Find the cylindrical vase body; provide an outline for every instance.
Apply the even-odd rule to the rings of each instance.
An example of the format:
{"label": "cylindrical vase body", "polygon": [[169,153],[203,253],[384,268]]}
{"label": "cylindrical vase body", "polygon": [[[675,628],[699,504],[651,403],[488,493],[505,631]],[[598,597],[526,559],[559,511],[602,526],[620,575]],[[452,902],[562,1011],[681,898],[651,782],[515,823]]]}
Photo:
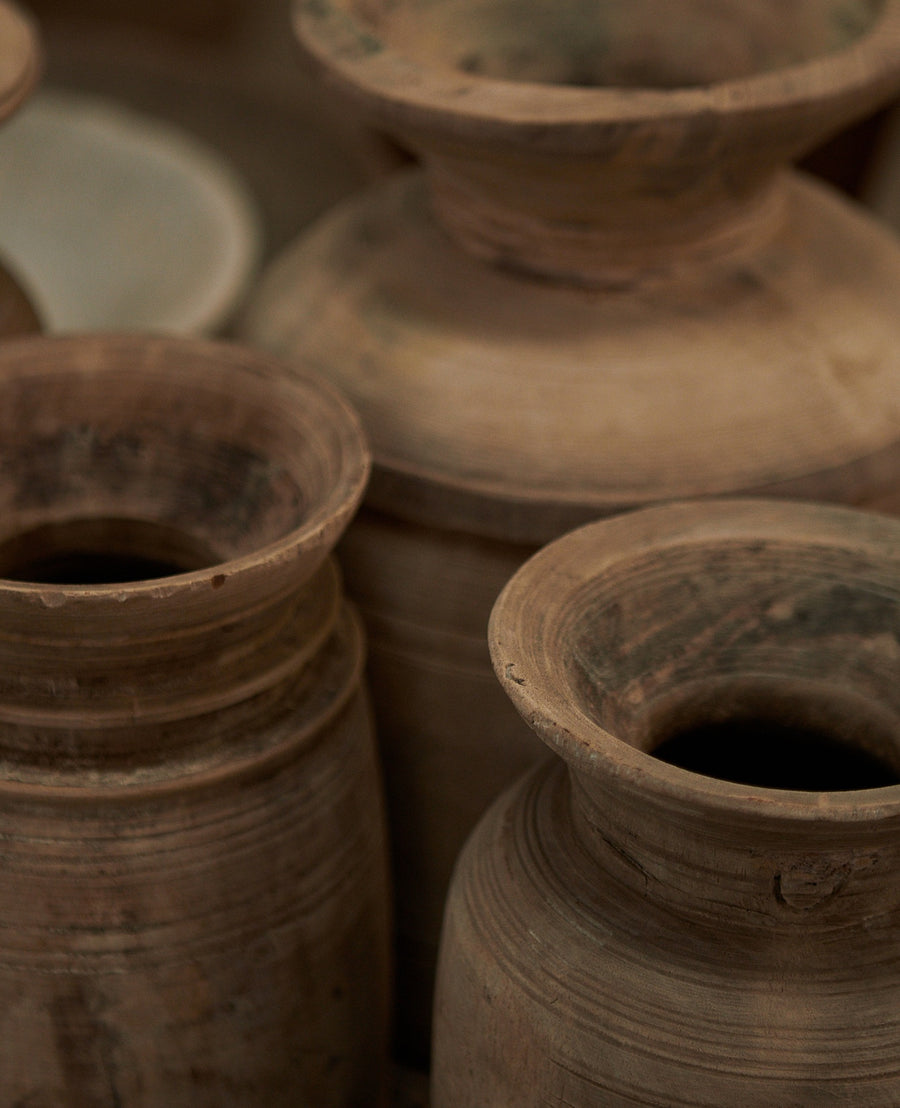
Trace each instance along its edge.
{"label": "cylindrical vase body", "polygon": [[389,1009],[389,901],[380,779],[363,682],[364,647],[358,620],[346,603],[330,551],[360,501],[368,471],[368,455],[354,414],[334,392],[310,378],[288,377],[277,362],[237,347],[191,340],[102,336],[9,342],[0,354],[0,670],[0,1011],[0,1101],[9,1105],[160,1108],[262,1104],[354,1107],[382,1103]]}

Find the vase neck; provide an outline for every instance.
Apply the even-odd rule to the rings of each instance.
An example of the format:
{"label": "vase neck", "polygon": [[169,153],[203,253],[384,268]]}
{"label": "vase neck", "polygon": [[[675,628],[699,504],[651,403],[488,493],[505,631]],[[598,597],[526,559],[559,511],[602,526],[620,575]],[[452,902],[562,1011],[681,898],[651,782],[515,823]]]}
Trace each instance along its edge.
{"label": "vase neck", "polygon": [[672,169],[641,180],[586,158],[540,162],[473,163],[439,156],[425,161],[435,217],[464,250],[494,264],[538,277],[592,287],[626,287],[698,266],[757,251],[777,233],[785,217],[786,173],[753,174],[740,181],[723,182],[705,171],[695,180],[680,180]]}
{"label": "vase neck", "polygon": [[0,606],[7,620],[0,641],[0,762],[24,768],[47,760],[49,750],[57,770],[72,762],[83,768],[95,765],[138,766],[164,748],[185,757],[191,744],[206,741],[204,733],[190,722],[200,717],[242,711],[299,678],[315,661],[335,630],[341,611],[340,579],[335,564],[329,559],[307,580],[299,580],[285,590],[283,581],[257,596],[249,585],[243,598],[240,581],[229,589],[224,574],[194,588],[186,578],[161,579],[155,591],[117,597],[113,586],[80,596],[50,589],[33,603],[0,593]]}
{"label": "vase neck", "polygon": [[821,819],[810,818],[809,811],[793,819],[767,814],[764,799],[757,812],[698,807],[696,802],[649,794],[621,781],[605,781],[572,772],[572,807],[577,833],[593,858],[609,873],[647,900],[679,915],[733,929],[754,928],[761,926],[830,930],[865,919],[873,920],[900,908],[900,827],[895,819],[832,820],[828,816],[827,794],[821,794]]}

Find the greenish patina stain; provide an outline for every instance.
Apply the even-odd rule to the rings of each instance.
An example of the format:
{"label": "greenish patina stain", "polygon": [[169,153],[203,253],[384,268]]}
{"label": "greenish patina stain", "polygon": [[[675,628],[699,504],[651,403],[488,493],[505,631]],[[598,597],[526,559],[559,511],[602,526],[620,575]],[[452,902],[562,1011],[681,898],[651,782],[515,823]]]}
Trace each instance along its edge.
{"label": "greenish patina stain", "polygon": [[384,48],[383,43],[375,37],[367,33],[358,34],[356,39],[360,56],[368,56],[382,52]]}
{"label": "greenish patina stain", "polygon": [[340,34],[340,52],[343,56],[351,58],[367,57],[382,52],[384,47],[380,39],[360,28],[354,19],[345,12],[337,10],[328,0],[304,0],[303,7],[305,13],[319,20],[332,19]]}
{"label": "greenish patina stain", "polygon": [[305,0],[303,7],[306,12],[318,18],[322,18],[328,14],[330,7],[326,0]]}
{"label": "greenish patina stain", "polygon": [[831,21],[841,46],[861,36],[869,27],[881,8],[881,2],[870,2],[843,4],[839,4],[831,10]]}

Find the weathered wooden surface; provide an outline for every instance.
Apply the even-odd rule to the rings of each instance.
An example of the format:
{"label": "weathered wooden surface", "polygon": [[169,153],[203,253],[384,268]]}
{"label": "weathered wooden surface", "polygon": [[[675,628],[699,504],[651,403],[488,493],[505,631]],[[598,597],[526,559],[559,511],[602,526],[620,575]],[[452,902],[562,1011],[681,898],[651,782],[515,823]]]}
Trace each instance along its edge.
{"label": "weathered wooden surface", "polygon": [[369,711],[361,683],[363,648],[358,620],[346,606],[330,551],[362,496],[369,460],[355,416],[329,388],[287,375],[274,361],[230,345],[137,337],[9,341],[0,350],[0,834],[4,843],[0,906],[0,1100],[5,1104],[193,1106],[309,1104],[366,1108],[386,1096],[386,1041],[389,1015],[388,900],[383,812]]}
{"label": "weathered wooden surface", "polygon": [[[892,94],[900,81],[900,4],[851,4],[842,30],[820,2],[783,7],[721,3],[728,47],[681,49],[709,13],[709,5],[617,5],[606,30],[611,75],[576,81],[566,64],[583,13],[598,35],[611,6],[401,2],[388,8],[330,0],[294,6],[301,44],[330,84],[421,158],[423,169],[388,181],[328,215],[270,268],[248,313],[244,335],[325,372],[355,401],[373,444],[375,467],[365,513],[343,547],[347,574],[370,630],[374,702],[386,768],[398,884],[402,1048],[421,1062],[427,1054],[430,983],[447,876],[475,816],[535,753],[533,741],[491,681],[484,633],[492,599],[508,576],[539,544],[586,520],[678,497],[761,493],[897,507],[900,502],[900,322],[896,308],[900,254],[894,237],[828,189],[784,168],[816,142]],[[693,67],[681,82],[669,79],[675,62]]]}
{"label": "weathered wooden surface", "polygon": [[[497,678],[522,715],[559,758],[531,772],[496,803],[467,844],[451,889],[437,979],[433,1108],[513,1104],[697,1106],[848,1103],[889,1108],[900,1099],[900,846],[900,699],[894,674],[900,643],[900,523],[881,517],[821,506],[744,501],[661,507],[586,527],[545,548],[511,580],[494,609],[489,637]],[[720,729],[751,721],[793,729],[798,752],[792,766],[788,741],[775,753],[746,747],[741,780],[685,769],[656,757],[662,741],[715,722],[721,743],[740,744],[741,732]],[[847,769],[863,754],[881,766],[865,787],[848,773],[826,792],[818,784],[822,761]]]}

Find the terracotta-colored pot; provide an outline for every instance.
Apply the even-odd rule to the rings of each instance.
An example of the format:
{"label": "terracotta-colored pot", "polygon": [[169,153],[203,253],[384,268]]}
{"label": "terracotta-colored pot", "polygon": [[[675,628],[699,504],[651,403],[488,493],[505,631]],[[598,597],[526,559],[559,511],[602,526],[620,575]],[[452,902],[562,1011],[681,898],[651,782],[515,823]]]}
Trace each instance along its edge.
{"label": "terracotta-colored pot", "polygon": [[194,340],[94,337],[10,341],[0,348],[0,802],[0,1103],[11,1105],[271,1106],[380,1104],[389,1013],[386,854],[379,776],[360,673],[364,654],[357,620],[345,604],[329,552],[363,493],[369,461],[357,420],[337,394],[255,352]]}
{"label": "terracotta-colored pot", "polygon": [[482,1108],[486,1105],[663,1106],[701,1107],[841,1104],[885,1108],[900,1104],[900,693],[895,675],[900,648],[900,523],[879,516],[816,505],[728,501],[650,509],[581,529],[548,546],[516,574],[494,608],[489,638],[497,675],[522,716],[559,757],[530,772],[495,804],[466,845],[448,902],[436,998],[432,1108]]}
{"label": "terracotta-colored pot", "polygon": [[[0,0],[0,124],[21,106],[37,82],[40,74],[42,61],[37,30],[31,19],[24,15],[20,9],[6,0]],[[15,277],[0,262],[0,339],[12,336],[40,331],[40,321],[31,300]]]}
{"label": "terracotta-colored pot", "polygon": [[397,177],[320,221],[265,277],[242,333],[265,347],[304,360],[340,384],[359,409],[373,445],[375,466],[367,507],[344,546],[347,574],[370,627],[373,693],[386,766],[398,888],[402,1049],[425,1056],[431,978],[443,897],[453,858],[480,810],[534,753],[491,677],[484,634],[491,603],[508,577],[536,546],[589,519],[673,498],[752,493],[900,505],[900,249],[892,236],[829,189],[784,168],[789,161],[889,96],[900,83],[900,0],[779,4],[769,0],[606,0],[596,3],[481,0],[299,0],[294,17],[305,52],[370,121],[419,154],[424,170]]}

